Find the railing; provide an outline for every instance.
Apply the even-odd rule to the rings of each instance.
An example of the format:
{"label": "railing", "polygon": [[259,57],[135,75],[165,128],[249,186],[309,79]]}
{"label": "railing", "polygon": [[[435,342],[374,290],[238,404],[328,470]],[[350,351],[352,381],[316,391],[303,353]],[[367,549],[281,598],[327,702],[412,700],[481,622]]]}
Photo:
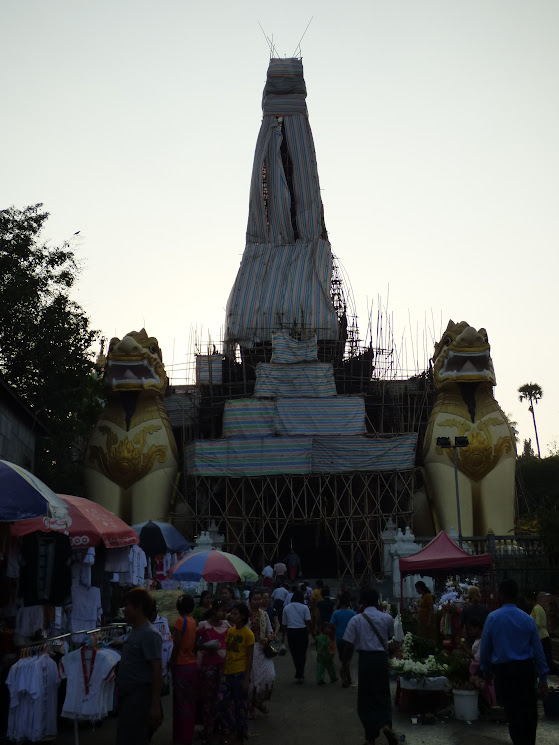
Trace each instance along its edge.
{"label": "railing", "polygon": [[[546,558],[547,554],[540,537],[536,535],[507,535],[501,536],[492,534],[487,536],[462,536],[462,548],[470,554],[475,555],[490,553],[495,559],[518,558],[523,557]],[[429,537],[416,537],[415,542],[423,547],[433,539]]]}

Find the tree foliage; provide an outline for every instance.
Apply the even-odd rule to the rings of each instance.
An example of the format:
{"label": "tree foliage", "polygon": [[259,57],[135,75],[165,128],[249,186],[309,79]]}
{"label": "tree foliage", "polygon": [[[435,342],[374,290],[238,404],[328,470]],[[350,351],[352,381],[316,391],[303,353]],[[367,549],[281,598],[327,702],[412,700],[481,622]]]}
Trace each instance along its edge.
{"label": "tree foliage", "polygon": [[91,376],[94,366],[91,348],[98,333],[89,328],[89,321],[82,308],[68,296],[79,272],[74,254],[67,242],[61,247],[53,247],[41,241],[41,233],[48,216],[39,204],[20,210],[13,207],[0,212],[0,370],[4,378],[46,424],[50,436],[38,440],[37,474],[58,492],[77,493],[81,492],[81,464],[83,447],[101,406],[100,384]]}
{"label": "tree foliage", "polygon": [[531,454],[525,454],[517,460],[517,472],[526,497],[526,506],[530,515],[538,519],[538,531],[547,550],[552,555],[559,556],[559,455],[553,455],[543,458],[534,457],[533,450]]}
{"label": "tree foliage", "polygon": [[523,400],[529,400],[531,407],[535,401],[536,404],[543,396],[543,391],[541,387],[536,383],[529,382],[519,387],[518,391],[519,395],[519,399],[522,403]]}
{"label": "tree foliage", "polygon": [[519,387],[518,392],[520,401],[528,400],[530,402],[529,409],[532,415],[536,439],[536,445],[538,453],[538,457],[541,457],[541,453],[540,448],[534,408],[534,403],[536,403],[543,397],[543,390],[538,384],[530,382]]}
{"label": "tree foliage", "polygon": [[535,456],[534,450],[533,450],[531,438],[528,438],[523,440],[523,449],[521,454],[518,458],[534,458]]}

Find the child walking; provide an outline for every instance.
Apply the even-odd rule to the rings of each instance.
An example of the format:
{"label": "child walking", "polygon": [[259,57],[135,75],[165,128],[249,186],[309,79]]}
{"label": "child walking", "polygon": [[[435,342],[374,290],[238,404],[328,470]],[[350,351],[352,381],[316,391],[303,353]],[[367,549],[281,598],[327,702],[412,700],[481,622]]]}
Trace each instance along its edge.
{"label": "child walking", "polygon": [[334,662],[334,658],[331,649],[331,641],[328,632],[328,623],[321,626],[320,632],[316,637],[317,661],[317,677],[318,685],[324,685],[324,671],[327,670],[330,678],[330,682],[335,682],[338,680],[335,669]]}
{"label": "child walking", "polygon": [[240,745],[248,739],[248,716],[249,710],[248,695],[254,648],[255,638],[253,633],[246,625],[249,618],[249,610],[246,604],[238,603],[232,607],[229,617],[232,627],[227,630],[225,642],[226,646],[226,652],[223,682],[221,686],[218,699],[220,716],[220,726],[224,745]]}

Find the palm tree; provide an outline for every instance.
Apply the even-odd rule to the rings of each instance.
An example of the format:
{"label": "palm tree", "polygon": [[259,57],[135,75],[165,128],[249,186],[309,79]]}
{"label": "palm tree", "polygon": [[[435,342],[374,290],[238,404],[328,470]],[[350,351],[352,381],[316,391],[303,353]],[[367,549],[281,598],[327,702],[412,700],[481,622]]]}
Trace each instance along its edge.
{"label": "palm tree", "polygon": [[543,389],[537,384],[531,382],[521,386],[518,390],[520,401],[529,400],[530,402],[529,410],[532,414],[535,432],[538,453],[538,457],[541,457],[538,435],[535,417],[534,406],[543,395]]}

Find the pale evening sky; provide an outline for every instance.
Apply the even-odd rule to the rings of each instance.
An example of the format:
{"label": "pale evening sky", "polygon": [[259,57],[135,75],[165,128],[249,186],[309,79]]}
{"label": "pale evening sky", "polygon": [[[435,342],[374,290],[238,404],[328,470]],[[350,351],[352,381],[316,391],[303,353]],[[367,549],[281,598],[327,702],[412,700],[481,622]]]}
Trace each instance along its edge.
{"label": "pale evening sky", "polygon": [[409,368],[432,352],[432,340],[451,317],[488,330],[497,378],[496,398],[518,423],[521,438],[534,436],[528,405],[518,403],[517,387],[530,380],[541,384],[545,394],[536,409],[543,455],[559,434],[559,413],[557,324],[559,197],[559,4],[554,0],[368,0],[285,0],[281,3],[169,0],[2,0],[0,7],[0,67],[2,74],[0,208],[43,202],[50,214],[45,237],[58,244],[80,230],[73,244],[83,268],[75,296],[97,328],[110,338],[144,326],[159,339],[171,379],[180,384],[193,360],[189,343],[195,328],[203,339],[220,337],[226,303],[244,248],[250,178],[269,52],[257,21],[274,40],[280,56],[291,56],[310,18],[314,17],[301,46],[327,226],[332,246],[350,278],[364,339],[371,302],[375,319],[379,295],[393,315],[396,344],[405,343]]}

